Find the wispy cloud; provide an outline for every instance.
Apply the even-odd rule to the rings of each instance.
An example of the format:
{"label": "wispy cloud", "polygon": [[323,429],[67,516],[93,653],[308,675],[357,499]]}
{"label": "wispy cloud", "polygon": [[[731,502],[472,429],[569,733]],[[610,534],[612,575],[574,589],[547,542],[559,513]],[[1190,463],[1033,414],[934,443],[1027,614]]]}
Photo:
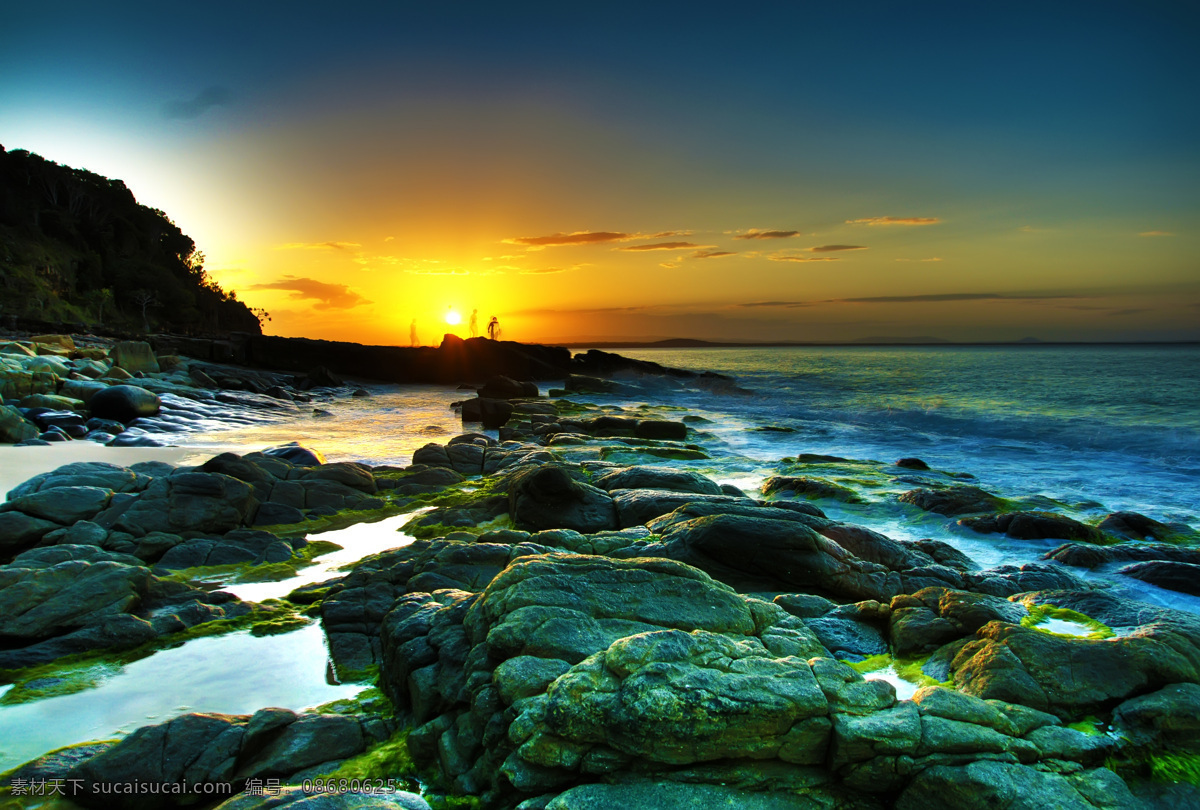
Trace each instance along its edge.
{"label": "wispy cloud", "polygon": [[314,300],[313,308],[322,310],[333,309],[350,309],[371,302],[352,290],[346,285],[325,283],[314,279],[285,275],[275,282],[251,285],[247,290],[276,290],[290,292],[288,299],[299,300]]}
{"label": "wispy cloud", "polygon": [[940,257],[931,257],[927,258],[916,259],[906,258],[896,258],[895,262],[940,262],[944,260]]}
{"label": "wispy cloud", "polygon": [[524,269],[518,270],[519,274],[530,275],[555,274],[577,270],[589,265],[586,264],[577,264],[569,266],[557,266],[553,267]]}
{"label": "wispy cloud", "polygon": [[862,224],[874,226],[889,225],[900,225],[917,226],[937,224],[941,222],[940,218],[932,217],[902,217],[885,216],[881,217],[875,217],[846,220],[846,224]]}
{"label": "wispy cloud", "polygon": [[173,100],[164,104],[161,111],[164,118],[171,120],[187,120],[196,119],[214,107],[227,105],[232,99],[232,93],[228,88],[221,86],[211,86],[201,91],[194,97],[184,100]]}
{"label": "wispy cloud", "polygon": [[958,302],[967,301],[1012,301],[1032,303],[1082,299],[1088,297],[1080,295],[1029,295],[986,293],[949,293],[947,294],[928,294],[825,299],[798,301],[776,301],[756,302],[734,305],[741,308],[752,307],[781,307],[785,308],[808,307],[824,304],[916,303]]}
{"label": "wispy cloud", "polygon": [[275,247],[279,250],[343,250],[361,247],[359,243],[344,242],[338,241],[326,241],[328,242],[306,243],[302,242],[281,244]]}
{"label": "wispy cloud", "polygon": [[1108,316],[1113,317],[1129,316],[1149,311],[1149,310],[1142,308],[1128,308],[1124,309],[1114,310],[1107,313]]}
{"label": "wispy cloud", "polygon": [[707,247],[690,242],[675,241],[671,242],[661,242],[649,244],[627,246],[619,248],[617,250],[635,252],[642,251],[665,250],[675,250],[689,248],[694,248]]}
{"label": "wispy cloud", "polygon": [[1140,232],[1138,235],[1142,237],[1162,237],[1173,236],[1175,233],[1164,231],[1155,230],[1151,231]]}
{"label": "wispy cloud", "polygon": [[805,256],[783,255],[769,255],[767,258],[772,261],[787,262],[812,262],[835,261],[840,261],[841,257],[823,257]]}
{"label": "wispy cloud", "polygon": [[638,234],[632,234],[621,232],[604,232],[581,231],[569,233],[557,233],[545,236],[519,237],[502,240],[506,243],[538,248],[553,246],[584,245],[600,244],[624,241],[644,237]]}
{"label": "wispy cloud", "polygon": [[676,269],[681,265],[677,262],[662,262],[658,266],[668,269]]}
{"label": "wispy cloud", "polygon": [[733,255],[737,252],[717,250],[698,250],[689,255],[691,259],[707,259],[724,257]]}
{"label": "wispy cloud", "polygon": [[864,250],[869,249],[865,246],[835,244],[833,245],[826,245],[807,248],[812,252],[830,252],[845,251]]}
{"label": "wispy cloud", "polygon": [[801,235],[800,231],[790,230],[772,230],[752,228],[741,234],[734,235],[733,239],[748,240],[764,240],[790,238]]}
{"label": "wispy cloud", "polygon": [[659,239],[683,236],[691,236],[694,232],[690,230],[678,230],[676,231],[666,231],[647,235],[643,238]]}

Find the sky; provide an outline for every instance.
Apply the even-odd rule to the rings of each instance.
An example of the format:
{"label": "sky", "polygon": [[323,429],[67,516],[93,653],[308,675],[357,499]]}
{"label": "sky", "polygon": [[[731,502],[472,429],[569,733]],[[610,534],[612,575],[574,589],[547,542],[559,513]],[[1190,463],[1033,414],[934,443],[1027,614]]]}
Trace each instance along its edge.
{"label": "sky", "polygon": [[10,3],[0,27],[0,144],[125,181],[140,202],[164,210],[204,251],[208,273],[243,301],[271,312],[267,333],[395,345],[436,344],[447,331],[466,337],[496,316],[507,339],[553,342],[692,338],[729,341],[827,341],[928,337],[955,340],[1200,340],[1200,21],[1200,6],[1190,2],[822,3],[234,3]]}

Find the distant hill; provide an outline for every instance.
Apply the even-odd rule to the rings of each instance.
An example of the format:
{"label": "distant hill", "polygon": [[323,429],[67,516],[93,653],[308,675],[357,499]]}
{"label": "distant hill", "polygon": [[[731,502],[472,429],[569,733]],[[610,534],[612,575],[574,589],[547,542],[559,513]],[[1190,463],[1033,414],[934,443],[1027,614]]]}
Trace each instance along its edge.
{"label": "distant hill", "polygon": [[185,333],[219,334],[234,331],[261,333],[259,316],[209,277],[203,267],[204,257],[164,212],[141,205],[122,181],[57,164],[25,150],[6,151],[0,145],[0,316],[54,323],[77,324],[141,331],[161,329]]}

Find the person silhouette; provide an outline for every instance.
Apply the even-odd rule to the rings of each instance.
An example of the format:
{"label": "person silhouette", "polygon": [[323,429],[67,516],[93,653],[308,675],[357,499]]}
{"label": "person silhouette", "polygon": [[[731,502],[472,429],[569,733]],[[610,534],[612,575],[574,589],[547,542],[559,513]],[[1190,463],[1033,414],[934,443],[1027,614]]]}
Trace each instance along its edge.
{"label": "person silhouette", "polygon": [[420,343],[417,331],[417,321],[414,317],[410,326],[410,342],[413,347],[418,347]]}
{"label": "person silhouette", "polygon": [[498,340],[501,333],[501,328],[497,317],[493,315],[487,327],[488,337],[493,340]]}
{"label": "person silhouette", "polygon": [[470,336],[473,338],[478,336],[477,309],[473,309],[469,321],[469,328]]}

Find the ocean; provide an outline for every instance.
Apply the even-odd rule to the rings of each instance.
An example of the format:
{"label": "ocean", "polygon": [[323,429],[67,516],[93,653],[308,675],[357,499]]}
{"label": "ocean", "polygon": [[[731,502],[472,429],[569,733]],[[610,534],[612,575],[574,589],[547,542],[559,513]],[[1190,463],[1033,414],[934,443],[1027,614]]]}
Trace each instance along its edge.
{"label": "ocean", "polygon": [[[679,463],[753,494],[768,476],[781,472],[824,477],[865,493],[865,504],[821,500],[818,506],[833,518],[863,525],[899,540],[933,537],[957,546],[982,567],[1033,562],[1061,541],[1024,541],[974,533],[949,519],[897,503],[895,493],[916,485],[887,465],[793,465],[780,460],[808,453],[889,463],[906,456],[917,456],[936,469],[973,475],[970,484],[1092,522],[1112,510],[1136,510],[1161,521],[1200,522],[1200,347],[866,347],[652,350],[622,350],[628,356],[682,368],[731,374],[748,393],[718,393],[689,384],[643,396],[588,395],[571,398],[673,418],[691,416],[696,439],[712,457]],[[99,675],[93,689],[25,704],[0,706],[0,770],[62,745],[111,736],[191,710],[247,712],[268,704],[302,708],[355,693],[361,686],[327,684],[323,633],[314,625],[289,634],[259,639],[243,633],[194,641]],[[431,441],[443,443],[464,428],[450,405],[472,393],[448,387],[366,384],[370,396],[317,402],[291,414],[218,426],[205,420],[203,430],[159,435],[162,440],[186,447],[192,464],[224,450],[241,453],[298,440],[334,459],[407,466],[415,449]],[[346,548],[292,581],[229,586],[246,599],[274,597],[329,573],[332,567],[412,538],[396,531],[411,514],[343,530],[335,539]],[[1071,573],[1111,587],[1118,594],[1200,614],[1200,598],[1163,590],[1116,573],[1111,566]],[[20,448],[33,453],[61,448]]]}

